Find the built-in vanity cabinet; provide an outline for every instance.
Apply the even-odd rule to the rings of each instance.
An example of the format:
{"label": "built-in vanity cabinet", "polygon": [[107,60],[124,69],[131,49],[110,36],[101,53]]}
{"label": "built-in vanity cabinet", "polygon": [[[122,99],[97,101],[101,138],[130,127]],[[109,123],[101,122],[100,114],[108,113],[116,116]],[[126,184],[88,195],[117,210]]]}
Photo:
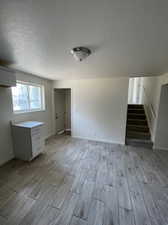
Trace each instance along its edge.
{"label": "built-in vanity cabinet", "polygon": [[13,143],[15,158],[21,159],[24,160],[29,161],[31,160],[44,151],[44,140],[42,132],[44,127],[44,122],[30,121],[20,123],[12,124],[12,129]]}

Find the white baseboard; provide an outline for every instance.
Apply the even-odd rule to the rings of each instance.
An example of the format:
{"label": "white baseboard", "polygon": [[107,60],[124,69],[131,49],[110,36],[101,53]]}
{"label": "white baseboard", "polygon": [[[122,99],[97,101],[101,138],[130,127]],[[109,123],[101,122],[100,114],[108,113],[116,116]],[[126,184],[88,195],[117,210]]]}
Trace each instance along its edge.
{"label": "white baseboard", "polygon": [[62,130],[56,133],[59,135],[60,135],[64,133],[65,131],[66,130]]}
{"label": "white baseboard", "polygon": [[7,158],[0,161],[0,166],[2,166],[13,159],[14,159],[14,154],[11,155],[11,156]]}
{"label": "white baseboard", "polygon": [[50,133],[52,134],[48,134],[48,135],[44,137],[44,140],[46,140],[56,135],[55,133]]}
{"label": "white baseboard", "polygon": [[155,151],[159,150],[168,151],[168,148],[155,146],[153,148],[154,152]]}
{"label": "white baseboard", "polygon": [[69,128],[65,129],[65,131],[72,131],[70,130],[72,129]]}
{"label": "white baseboard", "polygon": [[92,138],[77,136],[71,136],[74,138],[83,139],[92,141],[101,142],[113,144],[120,145],[124,146],[125,144],[125,142],[122,143],[120,142],[121,143],[117,142],[111,141],[104,139],[100,139]]}

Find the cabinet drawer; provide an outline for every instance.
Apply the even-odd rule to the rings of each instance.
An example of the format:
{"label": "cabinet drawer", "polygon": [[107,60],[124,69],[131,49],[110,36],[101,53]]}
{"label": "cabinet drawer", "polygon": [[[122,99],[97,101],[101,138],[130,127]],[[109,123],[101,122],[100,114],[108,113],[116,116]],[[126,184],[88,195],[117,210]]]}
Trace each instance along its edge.
{"label": "cabinet drawer", "polygon": [[40,138],[41,140],[42,136],[42,127],[40,126],[38,127],[36,127],[31,130],[31,136],[32,142],[39,141]]}
{"label": "cabinet drawer", "polygon": [[42,127],[40,126],[36,127],[35,127],[31,129],[31,136],[42,135]]}
{"label": "cabinet drawer", "polygon": [[33,144],[40,141],[41,139],[41,135],[40,134],[36,134],[36,135],[31,136],[32,144]]}
{"label": "cabinet drawer", "polygon": [[32,148],[32,153],[33,157],[37,156],[39,154],[44,151],[44,141],[39,141],[39,142],[33,145]]}

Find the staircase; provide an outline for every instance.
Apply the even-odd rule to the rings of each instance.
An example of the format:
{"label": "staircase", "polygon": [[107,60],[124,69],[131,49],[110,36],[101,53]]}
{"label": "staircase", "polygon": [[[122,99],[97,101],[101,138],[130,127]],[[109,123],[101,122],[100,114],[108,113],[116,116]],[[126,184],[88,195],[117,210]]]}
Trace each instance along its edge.
{"label": "staircase", "polygon": [[130,104],[129,106],[128,104],[127,119],[126,138],[126,144],[129,145],[143,147],[148,148],[152,148],[152,145],[150,133],[146,117],[143,105],[136,105]]}

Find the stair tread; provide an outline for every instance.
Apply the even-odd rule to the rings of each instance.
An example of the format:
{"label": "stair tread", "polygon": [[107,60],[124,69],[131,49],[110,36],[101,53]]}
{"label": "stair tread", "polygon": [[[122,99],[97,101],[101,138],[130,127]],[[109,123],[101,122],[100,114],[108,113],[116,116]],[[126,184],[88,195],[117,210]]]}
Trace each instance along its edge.
{"label": "stair tread", "polygon": [[142,125],[136,124],[138,125],[134,124],[127,124],[127,126],[133,127],[137,127],[140,128],[138,127],[143,128],[148,128],[148,126],[146,125]]}
{"label": "stair tread", "polygon": [[144,141],[142,142],[138,140],[134,139],[136,140],[128,139],[126,139],[126,145],[131,146],[140,147],[152,149],[153,145],[154,144],[150,141],[149,140],[145,142]]}
{"label": "stair tread", "polygon": [[128,106],[139,106],[137,107],[142,106],[143,108],[143,104],[128,104]]}
{"label": "stair tread", "polygon": [[142,135],[150,135],[150,133],[148,132],[135,131],[131,131],[127,130],[127,133],[132,134],[134,134],[139,135],[137,134]]}
{"label": "stair tread", "polygon": [[128,128],[126,129],[127,133],[132,133],[130,134],[134,133],[132,134],[137,134],[144,135],[142,134],[146,135],[144,134],[150,134],[150,133],[149,129],[132,129],[134,128],[130,129]]}
{"label": "stair tread", "polygon": [[126,136],[126,144],[135,146],[148,147],[152,148],[153,142],[152,144],[150,132],[145,112],[143,105],[130,104],[132,105],[128,105],[127,116]]}
{"label": "stair tread", "polygon": [[137,113],[129,113],[126,115],[133,116],[146,116],[145,113],[141,114]]}
{"label": "stair tread", "polygon": [[150,138],[150,136],[145,136],[147,137],[141,136],[143,137],[139,136],[133,136],[129,135],[131,136],[127,135],[129,136],[125,137],[133,140],[135,140],[133,139],[143,141],[150,140],[148,141],[152,140]]}
{"label": "stair tread", "polygon": [[144,111],[144,107],[141,107],[137,108],[139,107],[135,108],[128,107],[128,110],[137,110],[142,111],[140,110]]}
{"label": "stair tread", "polygon": [[135,131],[139,132],[137,131],[142,132],[149,132],[149,128],[146,126],[147,127],[139,126],[140,127],[136,126],[131,126],[127,125],[126,129],[129,131]]}
{"label": "stair tread", "polygon": [[148,140],[144,139],[146,140],[142,139],[132,138],[127,137],[127,139],[126,137],[127,141],[136,142],[145,143],[149,143],[153,144],[151,140]]}
{"label": "stair tread", "polygon": [[128,118],[127,121],[143,121],[147,122],[147,121],[146,117],[145,119],[133,118]]}
{"label": "stair tread", "polygon": [[141,112],[142,110],[142,112],[145,111],[144,108],[127,108],[128,111],[137,111]]}
{"label": "stair tread", "polygon": [[128,109],[134,109],[138,108],[139,109],[143,109],[144,108],[143,105],[139,105],[129,104],[128,107]]}

